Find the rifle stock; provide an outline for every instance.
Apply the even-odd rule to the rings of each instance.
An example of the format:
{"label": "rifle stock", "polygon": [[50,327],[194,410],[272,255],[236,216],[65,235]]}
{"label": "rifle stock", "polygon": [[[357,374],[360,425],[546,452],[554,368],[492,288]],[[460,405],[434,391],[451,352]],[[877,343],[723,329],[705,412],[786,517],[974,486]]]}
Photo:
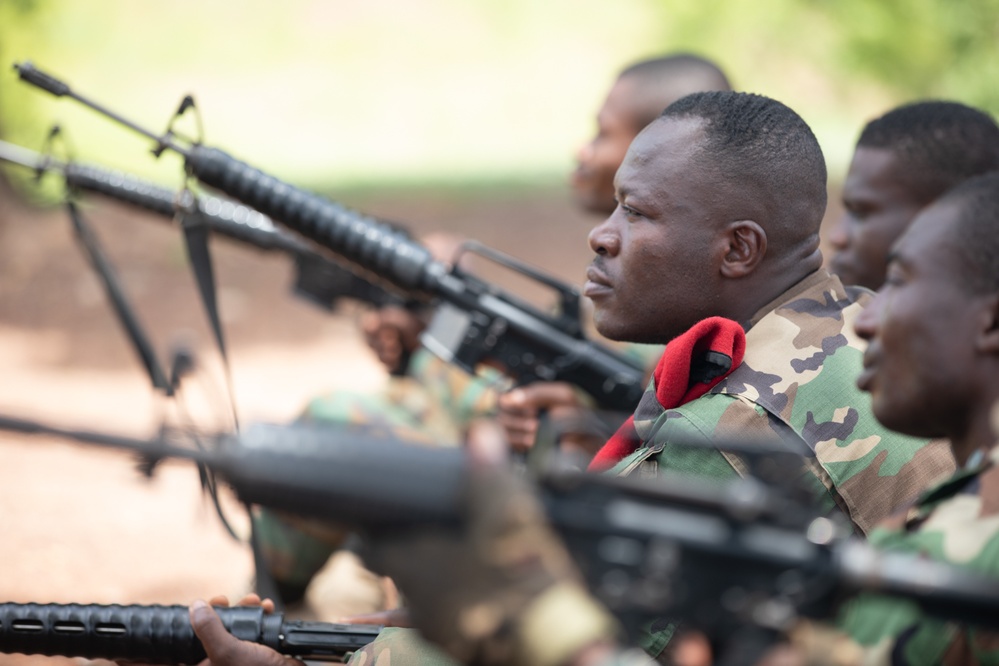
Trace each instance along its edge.
{"label": "rifle stock", "polygon": [[[190,623],[187,606],[0,603],[0,653],[76,657],[91,659],[123,660],[154,664],[197,664],[205,658],[206,654]],[[340,624],[286,620],[281,613],[266,614],[261,607],[215,607],[227,630],[240,639],[264,645],[286,655],[308,660],[339,661],[346,655],[369,644],[381,630],[381,626]]]}

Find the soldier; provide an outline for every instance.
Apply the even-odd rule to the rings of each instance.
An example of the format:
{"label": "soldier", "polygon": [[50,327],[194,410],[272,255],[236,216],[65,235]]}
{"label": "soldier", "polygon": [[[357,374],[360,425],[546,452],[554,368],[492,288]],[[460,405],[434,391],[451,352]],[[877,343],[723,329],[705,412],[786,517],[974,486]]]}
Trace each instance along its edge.
{"label": "soldier", "polygon": [[[886,283],[855,323],[856,333],[869,343],[858,385],[871,395],[874,414],[886,427],[918,437],[948,437],[960,470],[952,478],[923,494],[909,509],[895,514],[870,535],[871,543],[887,550],[911,553],[964,566],[999,578],[999,470],[996,444],[999,433],[999,171],[960,183],[919,215],[890,251]],[[999,660],[999,640],[995,635],[922,618],[913,604],[869,597],[857,599],[845,614],[842,626],[864,650],[864,663],[949,664],[994,663]]]}
{"label": "soldier", "polygon": [[[761,96],[732,93],[693,94],[672,105],[634,141],[616,179],[619,206],[607,221],[590,232],[590,245],[596,254],[584,293],[593,300],[597,329],[611,339],[668,343],[652,383],[630,423],[598,454],[597,465],[612,466],[611,473],[653,475],[668,472],[728,478],[744,469],[740,460],[716,451],[675,447],[672,442],[737,437],[775,437],[800,442],[816,453],[805,479],[814,482],[822,505],[842,509],[861,535],[932,481],[953,469],[953,461],[941,442],[928,445],[887,432],[871,415],[869,399],[852,384],[860,368],[863,344],[851,335],[851,324],[870,295],[846,288],[819,267],[818,233],[826,202],[825,165],[819,145],[805,122],[784,105]],[[651,635],[644,648],[657,657],[669,640],[669,629]],[[703,321],[712,317],[725,318],[708,327]]]}
{"label": "soldier", "polygon": [[[635,62],[621,71],[598,111],[596,134],[576,153],[577,166],[570,179],[575,200],[586,211],[606,217],[615,210],[614,177],[633,139],[669,105],[683,96],[694,92],[731,90],[730,82],[717,64],[694,54],[679,53]],[[623,419],[593,418],[592,401],[580,391],[565,383],[536,382],[499,396],[500,417],[511,445],[517,451],[530,451],[537,440],[539,410],[547,410],[556,426],[562,451],[573,451],[588,461]],[[652,367],[661,355],[662,347],[651,345],[629,345],[626,351]]]}
{"label": "soldier", "polygon": [[889,249],[919,211],[951,187],[972,176],[999,169],[999,125],[987,114],[959,103],[943,101],[922,101],[899,107],[868,123],[861,133],[843,188],[844,214],[828,239],[835,251],[829,267],[846,285],[860,285],[876,291],[884,282]]}

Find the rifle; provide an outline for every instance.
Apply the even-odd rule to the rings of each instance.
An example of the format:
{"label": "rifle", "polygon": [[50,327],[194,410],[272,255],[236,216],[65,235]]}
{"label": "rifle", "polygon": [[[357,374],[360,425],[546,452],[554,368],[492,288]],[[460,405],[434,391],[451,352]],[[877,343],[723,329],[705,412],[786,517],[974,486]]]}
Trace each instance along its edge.
{"label": "rifle", "polygon": [[[456,263],[451,268],[433,258],[427,249],[389,225],[281,181],[219,150],[180,138],[171,130],[160,137],[73,92],[68,85],[26,63],[14,65],[22,79],[55,95],[70,97],[156,141],[155,155],[169,149],[183,155],[187,171],[203,184],[229,195],[328,249],[364,272],[375,275],[412,298],[436,298],[443,302],[421,341],[429,350],[471,373],[485,360],[499,366],[520,384],[536,381],[566,381],[582,387],[602,408],[631,412],[644,391],[644,370],[640,364],[585,338],[581,322],[578,290],[503,254],[474,243],[466,245],[466,251],[478,252],[558,293],[560,312],[552,316],[462,270]],[[193,106],[187,97],[177,113]]]}
{"label": "rifle", "polygon": [[[841,537],[830,518],[819,516],[785,488],[768,485],[753,476],[714,486],[697,479],[640,480],[552,468],[537,479],[537,489],[552,524],[563,537],[593,593],[632,630],[662,618],[682,620],[722,642],[750,628],[776,632],[787,629],[798,617],[830,618],[843,598],[867,590],[911,599],[932,616],[999,628],[999,582],[960,568],[907,555],[878,551],[862,541]],[[137,453],[151,463],[166,458],[184,458],[204,463],[226,481],[243,501],[331,523],[352,526],[374,537],[389,530],[420,529],[429,524],[457,527],[465,520],[463,498],[467,457],[461,449],[430,449],[356,425],[335,429],[306,424],[250,426],[238,436],[220,436],[213,450],[179,448],[164,439],[142,440],[50,427],[36,422],[0,417],[0,429],[56,436]],[[783,457],[801,467],[801,456],[771,447],[761,454],[770,462]],[[723,447],[744,456],[761,445],[726,442]],[[779,464],[773,478],[790,477]]]}
{"label": "rifle", "polygon": [[178,210],[197,210],[201,222],[221,235],[253,246],[264,251],[284,253],[292,257],[296,266],[295,293],[315,305],[330,310],[334,309],[340,298],[349,298],[378,307],[390,305],[413,306],[395,293],[346,269],[313,248],[305,241],[275,226],[269,218],[253,209],[225,199],[206,195],[195,196],[188,190],[179,192],[145,181],[135,176],[96,166],[63,161],[0,140],[0,160],[30,168],[40,177],[46,172],[55,171],[63,176],[68,189],[98,194],[156,214],[168,219],[174,218]]}
{"label": "rifle", "polygon": [[[91,659],[125,660],[152,664],[196,664],[205,659],[206,654],[190,623],[188,606],[0,603],[0,652],[33,655],[79,657]],[[282,613],[266,614],[261,607],[215,607],[225,628],[238,638],[267,646],[283,654],[305,660],[337,661],[370,643],[382,628],[378,626],[285,620]]]}

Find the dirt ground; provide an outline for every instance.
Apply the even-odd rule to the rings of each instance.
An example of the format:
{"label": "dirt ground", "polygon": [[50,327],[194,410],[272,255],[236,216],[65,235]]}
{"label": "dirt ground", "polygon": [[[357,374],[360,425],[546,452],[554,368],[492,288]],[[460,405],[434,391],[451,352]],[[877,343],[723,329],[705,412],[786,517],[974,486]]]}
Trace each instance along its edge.
{"label": "dirt ground", "polygon": [[[164,420],[224,430],[229,427],[226,383],[186,262],[179,233],[166,221],[103,199],[86,200],[84,211],[107,250],[161,358],[180,343],[194,349],[200,365],[177,404],[155,395],[95,279],[74,243],[64,211],[35,209],[0,189],[0,413],[54,424],[138,436],[152,435]],[[221,593],[237,597],[249,589],[253,567],[248,547],[228,537],[199,489],[196,471],[181,463],[164,464],[152,479],[143,478],[127,455],[52,440],[0,432],[0,602],[183,603]],[[218,238],[213,245],[220,304],[229,350],[236,411],[242,421],[291,421],[310,397],[338,389],[375,390],[385,381],[383,372],[356,333],[357,307],[345,306],[330,314],[290,295],[291,262]],[[512,192],[495,190],[368,192],[343,202],[381,217],[405,221],[417,235],[441,229],[475,238],[578,284],[589,258],[584,232],[593,220],[572,208],[563,187]],[[379,591],[360,571],[350,555],[335,557],[309,592],[310,614],[323,619],[374,609],[381,601]],[[0,664],[62,664],[67,660],[0,655]],[[227,502],[227,512],[239,529],[247,525],[239,507]],[[486,271],[512,289],[522,290],[523,284]]]}
{"label": "dirt ground", "polygon": [[[224,377],[186,262],[179,233],[167,221],[99,198],[85,201],[84,213],[100,238],[162,360],[180,342],[195,350],[200,368],[184,387],[183,409],[154,394],[97,281],[74,243],[64,211],[34,209],[0,190],[0,413],[60,425],[137,436],[152,435],[164,420],[224,430],[230,426]],[[182,463],[163,464],[152,479],[143,478],[128,455],[39,437],[0,433],[0,602],[184,604],[219,593],[237,597],[249,589],[253,567],[248,547],[229,538],[200,490],[195,470]],[[330,314],[290,295],[291,264],[285,257],[268,255],[224,239],[215,239],[213,249],[221,311],[228,343],[236,410],[242,421],[291,421],[310,397],[338,389],[377,390],[385,376],[356,333],[357,308],[347,305]],[[563,188],[514,194],[493,191],[365,193],[346,203],[386,218],[406,221],[415,232],[442,230],[463,233],[578,282],[588,258],[584,243],[587,219],[570,207]],[[373,609],[381,603],[380,588],[362,574],[350,554],[334,558],[309,592],[310,613],[324,619]],[[0,664],[58,664],[68,660],[0,655]],[[231,501],[225,505],[237,528],[246,528],[245,514]]]}

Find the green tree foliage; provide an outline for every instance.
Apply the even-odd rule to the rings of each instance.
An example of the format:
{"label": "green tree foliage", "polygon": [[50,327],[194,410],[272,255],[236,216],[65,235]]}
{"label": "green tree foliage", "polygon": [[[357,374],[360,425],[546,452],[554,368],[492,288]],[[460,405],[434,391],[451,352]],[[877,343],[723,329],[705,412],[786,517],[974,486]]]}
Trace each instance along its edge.
{"label": "green tree foliage", "polygon": [[739,89],[769,94],[795,107],[818,132],[834,176],[842,172],[861,124],[893,106],[920,97],[950,98],[999,112],[999,0],[620,0],[612,4],[602,0],[337,0],[290,0],[277,4],[264,0],[175,0],[169,3],[139,3],[129,0],[0,0],[0,137],[37,148],[52,122],[59,120],[82,157],[151,177],[176,178],[176,163],[136,159],[146,144],[78,106],[51,98],[16,81],[10,62],[26,57],[139,122],[158,130],[183,94],[194,92],[204,115],[208,140],[298,182],[369,181],[386,178],[433,179],[528,174],[562,179],[575,146],[592,131],[592,116],[615,73],[630,60],[685,49],[719,60]]}
{"label": "green tree foliage", "polygon": [[999,0],[812,0],[812,4],[831,19],[838,37],[837,50],[842,56],[834,63],[843,75],[860,74],[874,79],[906,98],[927,97],[954,98],[999,114],[999,7]]}

